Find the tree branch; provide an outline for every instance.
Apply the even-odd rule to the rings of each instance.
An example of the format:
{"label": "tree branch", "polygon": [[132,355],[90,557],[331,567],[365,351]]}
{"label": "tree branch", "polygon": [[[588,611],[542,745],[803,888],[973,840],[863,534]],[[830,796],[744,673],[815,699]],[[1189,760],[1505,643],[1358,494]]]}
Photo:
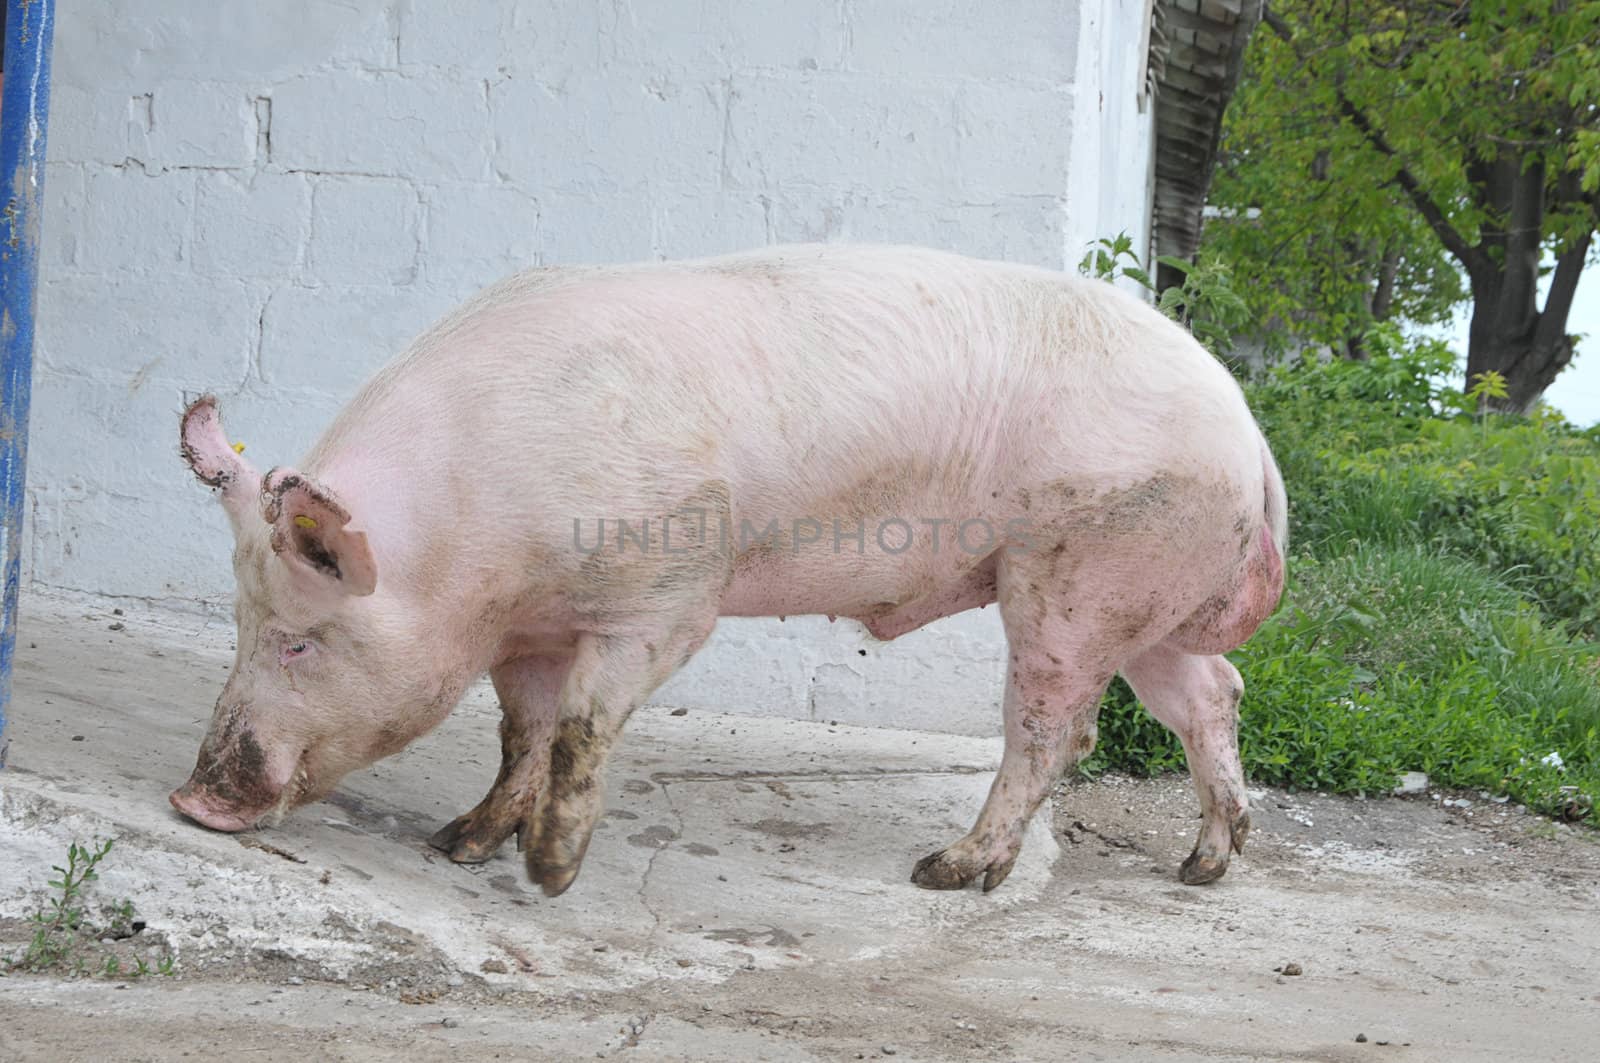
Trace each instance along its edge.
{"label": "tree branch", "polygon": [[[1269,5],[1263,5],[1261,20],[1281,39],[1292,46],[1296,45],[1291,28]],[[1298,55],[1298,47],[1295,51]]]}
{"label": "tree branch", "polygon": [[[1458,259],[1470,274],[1488,270],[1491,264],[1481,250],[1469,244],[1451,224],[1400,158],[1399,154],[1359,108],[1351,101],[1341,87],[1336,92],[1341,111],[1374,148],[1387,157],[1400,163],[1394,179],[1450,253]],[[1299,56],[1299,50],[1291,26],[1269,6],[1263,5],[1262,21]]]}
{"label": "tree branch", "polygon": [[1512,203],[1512,189],[1516,172],[1507,168],[1505,155],[1497,155],[1491,159],[1472,157],[1467,161],[1467,177],[1479,192],[1479,202],[1486,208],[1487,218],[1479,227],[1479,246],[1486,254],[1498,249],[1503,251],[1507,236]]}
{"label": "tree branch", "polygon": [[[1491,268],[1490,262],[1480,249],[1470,245],[1451,224],[1407,167],[1401,162],[1393,179],[1408,196],[1418,211],[1444,245],[1462,264],[1470,274]],[[1337,95],[1341,111],[1374,147],[1385,156],[1398,162],[1399,154],[1373,125],[1366,115],[1339,89]]]}
{"label": "tree branch", "polygon": [[[1549,290],[1535,330],[1535,343],[1553,343],[1564,335],[1567,321],[1597,222],[1600,218],[1592,218],[1585,224],[1582,238],[1558,255]],[[1555,191],[1555,210],[1574,205],[1593,205],[1600,215],[1600,191],[1585,193],[1582,187],[1580,170],[1568,169],[1557,177]]]}
{"label": "tree branch", "polygon": [[1586,233],[1580,241],[1558,257],[1550,288],[1535,331],[1534,342],[1536,347],[1552,344],[1564,335],[1568,318],[1583,269],[1593,233]]}
{"label": "tree branch", "polygon": [[1400,258],[1399,249],[1392,247],[1385,251],[1380,266],[1376,291],[1373,297],[1371,310],[1374,321],[1386,321],[1389,317],[1393,303]]}

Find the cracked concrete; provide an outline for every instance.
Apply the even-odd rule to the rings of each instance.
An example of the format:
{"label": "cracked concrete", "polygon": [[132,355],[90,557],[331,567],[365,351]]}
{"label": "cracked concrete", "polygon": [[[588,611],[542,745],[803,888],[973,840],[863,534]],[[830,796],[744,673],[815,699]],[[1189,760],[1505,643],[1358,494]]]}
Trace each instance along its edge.
{"label": "cracked concrete", "polygon": [[[905,1058],[910,1059],[1344,1059],[1449,1060],[1583,1057],[1600,1016],[1600,848],[1594,836],[1485,802],[1357,801],[1263,790],[1249,847],[1216,887],[1184,888],[1172,878],[1195,832],[1195,803],[1186,779],[1073,781],[1037,817],[1018,868],[997,892],[923,893],[906,880],[914,860],[963,833],[981,801],[1000,751],[995,740],[647,708],[635,717],[608,774],[608,811],[575,887],[554,901],[537,893],[510,848],[482,866],[455,866],[425,844],[432,830],[475,802],[497,766],[496,711],[480,688],[439,730],[274,827],[236,836],[206,832],[171,813],[164,794],[186,776],[230,660],[230,629],[213,620],[88,599],[31,597],[21,624],[11,770],[0,775],[0,955],[18,948],[47,873],[71,840],[116,839],[94,896],[131,900],[148,927],[127,945],[149,959],[175,954],[177,975],[129,983],[12,975],[0,980],[0,1058],[162,1059],[247,1052],[257,1059],[381,1059],[423,1051],[534,1060],[612,1055],[693,1060]],[[1303,976],[1276,973],[1292,960]]]}

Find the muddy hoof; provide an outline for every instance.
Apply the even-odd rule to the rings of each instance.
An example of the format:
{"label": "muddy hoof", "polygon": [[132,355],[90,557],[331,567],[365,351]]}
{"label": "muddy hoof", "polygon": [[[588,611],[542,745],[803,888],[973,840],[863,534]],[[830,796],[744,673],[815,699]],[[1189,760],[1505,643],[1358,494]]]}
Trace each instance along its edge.
{"label": "muddy hoof", "polygon": [[560,897],[576,881],[584,863],[581,852],[576,860],[552,860],[540,858],[536,850],[530,850],[526,856],[529,877],[535,881],[546,897]]}
{"label": "muddy hoof", "polygon": [[577,877],[582,863],[553,864],[540,860],[532,853],[528,853],[526,864],[529,878],[540,886],[543,893],[548,897],[558,897],[569,889]]}
{"label": "muddy hoof", "polygon": [[592,823],[582,830],[567,829],[563,831],[555,823],[551,811],[547,808],[542,816],[536,812],[519,832],[519,843],[523,848],[527,873],[547,897],[558,897],[569,888],[577,877],[592,837]]}
{"label": "muddy hoof", "polygon": [[1251,821],[1248,811],[1240,814],[1230,825],[1230,843],[1233,853],[1241,853],[1251,828]]}
{"label": "muddy hoof", "polygon": [[912,871],[911,881],[921,888],[935,890],[959,890],[965,888],[976,876],[976,870],[968,870],[951,857],[947,850],[940,850],[919,860]]}
{"label": "muddy hoof", "polygon": [[1218,880],[1225,874],[1228,864],[1227,860],[1204,856],[1196,849],[1181,865],[1178,876],[1181,882],[1188,885],[1201,885]]}
{"label": "muddy hoof", "polygon": [[987,893],[1001,885],[1009,875],[1016,862],[1015,857],[999,865],[990,865],[985,871],[982,887],[983,892]]}
{"label": "muddy hoof", "polygon": [[470,813],[457,818],[432,835],[427,842],[430,846],[447,854],[454,863],[482,863],[491,859],[503,843],[506,836],[486,836],[484,832],[477,828],[474,817]]}

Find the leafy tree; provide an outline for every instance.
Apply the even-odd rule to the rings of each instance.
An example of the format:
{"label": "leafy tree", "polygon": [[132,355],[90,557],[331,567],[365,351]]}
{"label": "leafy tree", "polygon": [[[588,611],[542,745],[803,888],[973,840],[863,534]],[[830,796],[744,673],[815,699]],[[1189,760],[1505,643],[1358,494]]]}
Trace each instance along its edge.
{"label": "leafy tree", "polygon": [[[1565,330],[1578,281],[1600,227],[1600,0],[1274,0],[1250,48],[1245,76],[1230,108],[1212,201],[1222,213],[1207,229],[1207,243],[1242,274],[1263,278],[1249,293],[1257,317],[1360,358],[1372,324],[1392,318],[1416,323],[1439,322],[1470,292],[1472,311],[1466,374],[1469,382],[1493,371],[1505,379],[1505,397],[1484,396],[1499,409],[1529,409],[1573,357],[1575,340]],[[1547,296],[1540,306],[1538,287],[1546,260],[1554,263]]]}

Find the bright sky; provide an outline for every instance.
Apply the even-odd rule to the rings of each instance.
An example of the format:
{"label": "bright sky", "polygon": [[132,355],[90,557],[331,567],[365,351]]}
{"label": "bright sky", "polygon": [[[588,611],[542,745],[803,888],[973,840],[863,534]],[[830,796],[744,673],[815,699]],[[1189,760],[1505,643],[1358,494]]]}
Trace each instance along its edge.
{"label": "bright sky", "polygon": [[[1567,325],[1567,333],[1582,336],[1573,361],[1546,392],[1544,398],[1576,425],[1584,427],[1600,422],[1600,266],[1590,265],[1581,277]],[[1468,315],[1464,311],[1448,337],[1463,358],[1467,349]]]}

